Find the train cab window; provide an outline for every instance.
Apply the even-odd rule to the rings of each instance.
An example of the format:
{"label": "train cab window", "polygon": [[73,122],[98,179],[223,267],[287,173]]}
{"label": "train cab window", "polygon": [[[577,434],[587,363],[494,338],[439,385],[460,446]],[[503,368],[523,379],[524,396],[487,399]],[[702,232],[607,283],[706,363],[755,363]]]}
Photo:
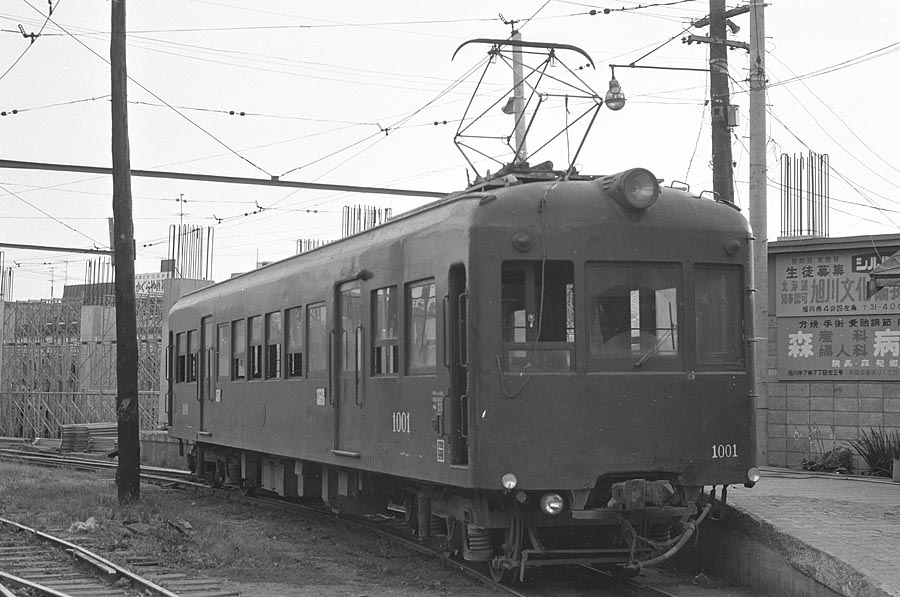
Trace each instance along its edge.
{"label": "train cab window", "polygon": [[698,365],[739,365],[744,361],[742,326],[744,314],[741,287],[742,272],[739,267],[723,266],[699,266],[694,269],[694,300]]}
{"label": "train cab window", "polygon": [[407,330],[406,339],[407,361],[407,371],[412,374],[423,374],[434,373],[436,366],[436,315],[435,310],[436,302],[435,297],[436,287],[433,280],[408,284],[406,291],[406,312]]}
{"label": "train cab window", "polygon": [[246,374],[245,368],[246,362],[246,320],[238,320],[232,322],[232,360],[231,375],[233,380],[237,380],[244,379]]}
{"label": "train cab window", "polygon": [[283,337],[282,316],[281,312],[273,312],[266,315],[265,325],[266,329],[265,347],[265,375],[266,379],[277,379],[281,377],[281,360],[282,354],[281,350]]}
{"label": "train cab window", "polygon": [[398,304],[399,300],[397,286],[376,289],[372,294],[373,298],[373,344],[372,371],[373,375],[390,375],[399,373],[398,317]]}
{"label": "train cab window", "polygon": [[326,304],[318,304],[307,307],[307,376],[311,378],[324,378],[327,373],[328,351],[326,313]]}
{"label": "train cab window", "polygon": [[230,324],[224,323],[217,326],[217,375],[220,380],[226,380],[230,379],[230,359],[231,355],[230,330]]}
{"label": "train cab window", "polygon": [[590,339],[590,354],[592,358],[613,358],[628,359],[629,367],[659,367],[661,358],[665,369],[680,353],[679,296],[681,275],[679,266],[619,263],[615,264],[587,264],[587,280]]}
{"label": "train cab window", "polygon": [[249,374],[249,379],[258,379],[262,378],[263,368],[263,325],[262,316],[253,316],[248,319],[249,345],[248,366]]}
{"label": "train cab window", "polygon": [[187,355],[185,341],[185,333],[176,333],[176,366],[175,379],[176,383],[181,383],[186,381],[187,361]]}
{"label": "train cab window", "polygon": [[195,330],[191,330],[187,332],[186,341],[186,382],[195,382],[197,379],[197,367],[198,359],[196,339],[197,335]]}
{"label": "train cab window", "polygon": [[302,377],[303,373],[303,319],[301,306],[286,310],[286,350],[287,354],[286,367],[287,377]]}
{"label": "train cab window", "polygon": [[504,355],[504,369],[510,371],[570,371],[574,365],[573,350],[575,339],[574,294],[574,265],[568,261],[545,260],[541,261],[504,261],[501,268],[501,331]]}

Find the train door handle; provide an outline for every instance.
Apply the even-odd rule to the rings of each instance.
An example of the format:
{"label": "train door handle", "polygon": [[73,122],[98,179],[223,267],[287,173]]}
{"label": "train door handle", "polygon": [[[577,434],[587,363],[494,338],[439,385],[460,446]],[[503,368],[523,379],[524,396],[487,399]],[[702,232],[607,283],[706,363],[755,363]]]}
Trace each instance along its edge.
{"label": "train door handle", "polygon": [[448,331],[449,294],[443,297],[443,305],[442,328],[444,338],[443,345],[443,363],[445,367],[449,369],[451,365],[451,344]]}
{"label": "train door handle", "polygon": [[459,358],[460,366],[464,368],[468,368],[468,338],[466,334],[467,310],[469,294],[467,290],[458,296],[458,321],[459,347]]}
{"label": "train door handle", "polygon": [[207,348],[207,358],[205,374],[206,380],[206,389],[207,387],[206,397],[208,401],[213,401],[214,384],[213,383],[213,359],[215,355],[215,352],[213,348]]}
{"label": "train door handle", "polygon": [[361,340],[363,336],[362,331],[362,326],[358,325],[355,330],[355,345],[354,343],[355,355],[354,371],[355,377],[355,402],[357,406],[362,407],[359,390],[360,384],[360,373],[361,361],[360,357],[362,349]]}
{"label": "train door handle", "polygon": [[334,344],[335,332],[334,330],[330,330],[328,338],[328,344],[327,357],[328,361],[327,365],[328,371],[328,399],[330,405],[334,406],[334,386],[335,382],[334,377],[336,373],[334,366],[334,352],[335,348]]}

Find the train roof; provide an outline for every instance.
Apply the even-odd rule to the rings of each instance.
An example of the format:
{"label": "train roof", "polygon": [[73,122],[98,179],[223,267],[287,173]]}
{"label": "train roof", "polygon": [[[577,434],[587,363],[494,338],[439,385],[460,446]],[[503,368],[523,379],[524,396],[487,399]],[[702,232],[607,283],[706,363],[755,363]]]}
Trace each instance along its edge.
{"label": "train roof", "polygon": [[746,230],[749,234],[749,226],[737,207],[728,202],[695,195],[682,188],[666,187],[658,188],[659,199],[652,207],[623,214],[623,207],[610,198],[615,190],[610,188],[610,180],[622,175],[581,175],[552,170],[552,166],[546,163],[533,167],[520,164],[517,168],[507,167],[496,174],[465,189],[396,216],[387,222],[303,253],[283,259],[187,294],[179,300],[182,304],[220,291],[232,290],[247,284],[254,286],[276,279],[295,262],[326,260],[337,255],[362,249],[361,243],[386,242],[433,227],[464,226],[470,229],[482,227],[515,227],[518,221],[533,217],[531,207],[541,208],[540,203],[565,201],[565,211],[548,210],[556,224],[577,222],[621,220],[624,215],[631,219],[639,218],[657,223],[660,228]]}

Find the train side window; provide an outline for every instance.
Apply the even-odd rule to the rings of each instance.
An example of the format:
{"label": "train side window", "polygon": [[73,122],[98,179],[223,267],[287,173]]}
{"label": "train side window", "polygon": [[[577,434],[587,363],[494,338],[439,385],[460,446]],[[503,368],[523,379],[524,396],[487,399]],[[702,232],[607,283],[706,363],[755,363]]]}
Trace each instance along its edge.
{"label": "train side window", "polygon": [[301,307],[296,307],[286,310],[286,332],[287,336],[286,343],[287,360],[286,365],[288,377],[302,377],[303,373],[303,320]]}
{"label": "train side window", "polygon": [[434,373],[436,366],[436,315],[435,310],[436,304],[435,295],[436,287],[433,280],[407,284],[406,301],[406,317],[407,327],[406,342],[407,364],[408,372],[412,374],[421,374]]}
{"label": "train side window", "polygon": [[225,323],[217,325],[217,373],[218,379],[224,381],[230,379],[230,365],[229,363],[231,354],[230,331],[230,324]]}
{"label": "train side window", "polygon": [[375,290],[372,294],[373,324],[373,346],[372,375],[394,375],[399,373],[398,309],[399,298],[396,285]]}
{"label": "train side window", "polygon": [[245,379],[246,340],[246,320],[238,320],[232,322],[232,359],[231,376],[233,380]]}
{"label": "train side window", "polygon": [[197,379],[197,346],[196,339],[197,335],[195,330],[191,330],[187,332],[186,340],[187,341],[186,352],[186,382],[195,382]]}
{"label": "train side window", "polygon": [[323,378],[327,375],[328,355],[328,348],[326,320],[327,313],[325,304],[307,306],[307,377],[312,378]]}
{"label": "train side window", "polygon": [[248,319],[249,345],[249,353],[248,358],[249,368],[249,379],[258,379],[262,378],[263,368],[262,358],[263,352],[263,325],[262,316],[253,316]]}
{"label": "train side window", "polygon": [[504,369],[514,371],[570,371],[574,365],[573,351],[575,339],[574,288],[574,268],[572,262],[553,260],[537,261],[505,261],[501,266],[501,333],[504,346]]}
{"label": "train side window", "polygon": [[282,354],[281,350],[283,337],[282,316],[281,312],[273,312],[266,315],[266,329],[265,372],[266,379],[277,379],[281,377],[281,358]]}
{"label": "train side window", "polygon": [[681,274],[678,265],[616,263],[612,264],[588,264],[587,277],[590,341],[590,355],[595,358],[627,358],[630,368],[653,364],[658,358],[678,357],[680,353],[679,295]]}
{"label": "train side window", "polygon": [[738,266],[697,266],[694,270],[694,300],[698,364],[713,365],[738,365],[744,361],[742,325],[744,314],[741,288],[742,272]]}
{"label": "train side window", "polygon": [[185,333],[181,332],[176,334],[176,372],[175,379],[176,383],[180,383],[185,382],[186,378],[187,364],[187,358],[185,342]]}

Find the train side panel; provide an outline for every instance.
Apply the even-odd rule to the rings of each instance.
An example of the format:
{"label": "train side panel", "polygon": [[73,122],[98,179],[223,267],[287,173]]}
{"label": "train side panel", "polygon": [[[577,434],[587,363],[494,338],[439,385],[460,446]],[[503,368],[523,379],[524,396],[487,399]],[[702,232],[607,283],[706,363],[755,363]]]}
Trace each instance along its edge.
{"label": "train side panel", "polygon": [[[360,239],[347,239],[337,248],[276,264],[184,298],[171,312],[172,332],[203,329],[201,323],[207,316],[216,327],[298,307],[324,305],[328,364],[333,370],[290,378],[283,369],[276,378],[251,378],[248,361],[244,379],[232,379],[232,366],[221,352],[232,348],[214,345],[207,400],[199,400],[198,387],[207,383],[203,374],[195,382],[174,382],[171,435],[184,440],[375,472],[392,473],[440,483],[467,484],[469,472],[465,467],[453,467],[449,456],[441,460],[440,434],[434,432],[449,389],[445,314],[449,272],[453,266],[465,271],[468,227],[462,215],[445,212],[435,217],[435,225],[409,231],[401,223],[366,241],[366,249],[359,249]],[[413,371],[409,369],[412,347],[400,341],[399,327],[412,325],[403,307],[393,323],[396,340],[383,354],[393,362],[375,374],[374,329],[372,301],[379,289],[394,288],[394,301],[407,302],[410,288],[428,288],[430,312],[422,348],[426,364]],[[348,314],[357,319],[352,326],[342,325]],[[338,360],[347,368],[342,372],[335,371]]]}

